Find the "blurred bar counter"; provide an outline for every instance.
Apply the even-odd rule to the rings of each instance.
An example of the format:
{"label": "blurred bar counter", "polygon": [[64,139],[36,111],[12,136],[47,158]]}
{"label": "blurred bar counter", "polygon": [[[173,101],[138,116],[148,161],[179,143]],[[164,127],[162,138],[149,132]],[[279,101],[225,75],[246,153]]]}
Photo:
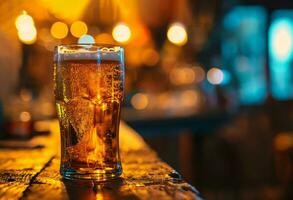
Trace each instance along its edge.
{"label": "blurred bar counter", "polygon": [[6,141],[1,141],[0,158],[0,199],[101,199],[202,199],[198,191],[192,186],[184,181],[179,173],[174,170],[168,165],[160,160],[157,155],[143,140],[135,131],[122,122],[120,128],[120,149],[123,168],[123,174],[121,178],[113,181],[96,183],[92,181],[72,181],[62,180],[59,171],[59,130],[57,121],[52,121],[50,125],[51,134],[46,136],[38,136],[33,138],[27,142],[23,141],[14,143],[12,141],[8,146]]}
{"label": "blurred bar counter", "polygon": [[129,125],[140,133],[140,135],[144,136],[152,134],[156,134],[157,132],[169,134],[174,134],[178,135],[183,131],[188,131],[193,133],[197,135],[210,134],[215,130],[226,124],[237,114],[230,113],[223,111],[219,110],[201,111],[195,111],[191,109],[186,109],[181,112],[167,112],[164,110],[148,110],[138,111],[134,109],[130,108],[123,108],[122,115],[122,119],[126,121]]}

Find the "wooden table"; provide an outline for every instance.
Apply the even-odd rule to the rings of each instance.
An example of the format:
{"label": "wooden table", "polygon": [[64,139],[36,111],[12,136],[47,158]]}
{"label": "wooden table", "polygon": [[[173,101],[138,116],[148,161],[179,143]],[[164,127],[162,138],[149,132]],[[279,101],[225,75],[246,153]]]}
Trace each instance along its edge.
{"label": "wooden table", "polygon": [[59,173],[59,130],[57,120],[50,123],[51,134],[48,136],[39,136],[23,144],[32,147],[25,149],[21,148],[17,149],[0,148],[0,199],[95,199],[99,200],[108,199],[202,199],[196,189],[184,181],[178,173],[165,163],[160,160],[154,151],[150,149],[140,136],[132,129],[124,123],[121,123],[120,132],[120,147],[123,170],[123,174],[121,178],[108,182],[96,183],[92,181],[71,181],[63,180]]}

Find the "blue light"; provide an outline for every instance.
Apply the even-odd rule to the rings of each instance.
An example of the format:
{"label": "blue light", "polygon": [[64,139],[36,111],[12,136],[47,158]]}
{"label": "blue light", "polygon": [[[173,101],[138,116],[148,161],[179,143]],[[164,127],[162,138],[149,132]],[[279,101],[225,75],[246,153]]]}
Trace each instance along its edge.
{"label": "blue light", "polygon": [[231,75],[229,71],[225,70],[222,69],[223,77],[223,81],[222,79],[221,85],[226,85],[230,83],[231,81]]}
{"label": "blue light", "polygon": [[94,44],[95,43],[95,39],[90,35],[85,35],[81,36],[78,40],[78,44]]}
{"label": "blue light", "polygon": [[223,20],[223,27],[221,48],[222,60],[222,66],[225,66],[227,74],[224,73],[224,78],[222,85],[228,86],[231,79],[229,72],[233,73],[237,87],[238,96],[241,104],[260,104],[264,102],[267,96],[267,90],[265,74],[266,52],[266,30],[267,16],[266,11],[263,7],[257,6],[236,6],[226,14]]}
{"label": "blue light", "polygon": [[273,97],[278,100],[287,100],[293,98],[293,69],[292,71],[293,53],[293,10],[281,10],[275,11],[272,15],[272,22],[269,28],[269,63],[271,86],[271,92]]}

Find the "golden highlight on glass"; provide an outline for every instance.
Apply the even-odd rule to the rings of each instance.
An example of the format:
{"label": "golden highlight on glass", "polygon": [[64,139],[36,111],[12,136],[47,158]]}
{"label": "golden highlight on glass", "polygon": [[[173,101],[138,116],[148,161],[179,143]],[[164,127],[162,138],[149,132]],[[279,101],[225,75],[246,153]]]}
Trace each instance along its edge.
{"label": "golden highlight on glass", "polygon": [[69,179],[84,179],[107,180],[117,177],[122,174],[122,170],[119,153],[119,132],[120,112],[121,104],[123,99],[124,83],[124,52],[123,48],[115,46],[101,46],[95,44],[91,45],[66,45],[55,47],[54,64],[55,96],[57,111],[60,123],[61,139],[61,162],[60,171],[63,177]]}

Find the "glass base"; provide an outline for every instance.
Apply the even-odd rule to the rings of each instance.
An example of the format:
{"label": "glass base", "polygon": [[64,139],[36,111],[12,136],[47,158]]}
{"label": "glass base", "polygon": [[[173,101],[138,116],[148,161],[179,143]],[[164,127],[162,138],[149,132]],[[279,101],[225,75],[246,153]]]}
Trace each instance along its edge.
{"label": "glass base", "polygon": [[121,165],[117,165],[119,166],[115,169],[100,169],[94,170],[86,168],[79,168],[79,170],[64,168],[61,167],[60,171],[63,178],[66,179],[72,180],[81,179],[87,180],[104,181],[115,179],[119,177],[122,173],[122,169]]}

